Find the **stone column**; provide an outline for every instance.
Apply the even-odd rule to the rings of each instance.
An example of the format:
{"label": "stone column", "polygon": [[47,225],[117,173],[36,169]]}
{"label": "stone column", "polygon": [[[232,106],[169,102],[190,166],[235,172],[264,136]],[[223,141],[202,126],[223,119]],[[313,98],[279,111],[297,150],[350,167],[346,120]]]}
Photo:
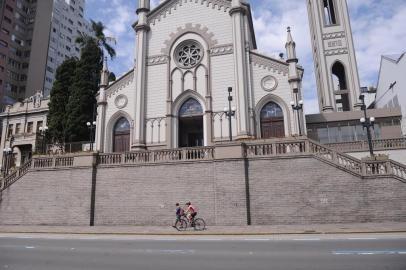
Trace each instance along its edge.
{"label": "stone column", "polygon": [[246,41],[244,19],[246,10],[245,9],[239,0],[232,0],[232,6],[229,12],[232,20],[232,24],[234,53],[234,70],[235,82],[233,92],[235,93],[237,105],[236,115],[237,119],[237,138],[242,139],[250,137],[250,131],[248,105],[248,78],[246,62]]}
{"label": "stone column", "polygon": [[139,0],[139,7],[136,12],[138,15],[138,24],[134,26],[137,35],[136,48],[136,62],[134,71],[136,86],[135,113],[134,117],[135,121],[134,136],[132,150],[143,150],[146,148],[145,133],[145,100],[144,102],[146,87],[146,68],[147,46],[147,35],[150,29],[147,20],[147,15],[150,9],[150,0]]}

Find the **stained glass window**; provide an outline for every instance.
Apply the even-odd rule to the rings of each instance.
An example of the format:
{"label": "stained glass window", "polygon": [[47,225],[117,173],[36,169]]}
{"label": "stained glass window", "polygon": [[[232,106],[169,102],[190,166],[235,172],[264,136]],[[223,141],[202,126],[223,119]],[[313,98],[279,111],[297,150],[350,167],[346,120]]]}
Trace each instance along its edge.
{"label": "stained glass window", "polygon": [[178,64],[179,65],[184,68],[190,68],[196,66],[201,60],[203,56],[203,51],[199,43],[189,40],[184,42],[179,45],[175,52],[175,58]]}
{"label": "stained glass window", "polygon": [[280,106],[277,104],[273,102],[269,102],[262,108],[260,116],[261,116],[261,119],[274,118],[284,117],[283,116],[283,112]]}
{"label": "stained glass window", "polygon": [[182,117],[187,117],[201,115],[203,114],[203,110],[201,105],[200,104],[196,99],[191,98],[184,102],[179,111],[179,116]]}
{"label": "stained glass window", "polygon": [[118,133],[129,132],[130,128],[130,124],[126,118],[123,117],[119,119],[115,125],[114,129],[115,133]]}

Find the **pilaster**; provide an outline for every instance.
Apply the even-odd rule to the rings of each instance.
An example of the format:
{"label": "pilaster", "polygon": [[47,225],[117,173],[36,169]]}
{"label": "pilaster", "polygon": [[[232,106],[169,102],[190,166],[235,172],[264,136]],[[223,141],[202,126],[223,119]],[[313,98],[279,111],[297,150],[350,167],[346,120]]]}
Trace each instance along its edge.
{"label": "pilaster", "polygon": [[233,41],[234,51],[234,62],[235,82],[234,86],[237,104],[236,117],[237,115],[237,138],[242,139],[250,137],[249,125],[248,98],[248,87],[246,59],[246,40],[244,22],[245,9],[244,8],[239,0],[232,0],[232,7],[229,12],[232,20]]}
{"label": "pilaster", "polygon": [[150,6],[150,0],[139,0],[139,6],[136,12],[138,15],[138,24],[134,26],[137,38],[136,45],[136,60],[134,72],[136,91],[134,119],[135,119],[135,124],[133,142],[131,149],[135,150],[141,150],[145,149],[145,104],[146,78],[146,69],[147,47],[147,36],[150,29],[147,20],[147,16]]}

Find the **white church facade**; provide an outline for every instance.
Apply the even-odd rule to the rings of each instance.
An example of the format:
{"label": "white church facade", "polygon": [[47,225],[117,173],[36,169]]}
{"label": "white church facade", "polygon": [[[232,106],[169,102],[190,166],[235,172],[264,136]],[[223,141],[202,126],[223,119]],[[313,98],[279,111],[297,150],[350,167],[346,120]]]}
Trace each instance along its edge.
{"label": "white church facade", "polygon": [[117,152],[152,149],[206,146],[229,140],[229,121],[225,112],[229,107],[228,97],[230,87],[232,97],[231,106],[235,112],[232,118],[232,140],[262,139],[300,135],[301,131],[305,131],[303,111],[293,109],[291,104],[298,105],[302,97],[301,86],[303,70],[297,63],[295,45],[289,29],[286,47],[287,55],[286,59],[277,59],[258,53],[251,15],[250,5],[240,0],[166,0],[150,11],[150,0],[140,0],[137,11],[138,20],[133,26],[136,33],[135,53],[136,57],[134,68],[109,86],[107,65],[106,61],[102,73],[100,92],[97,97],[98,105],[96,136],[96,148],[102,152]]}

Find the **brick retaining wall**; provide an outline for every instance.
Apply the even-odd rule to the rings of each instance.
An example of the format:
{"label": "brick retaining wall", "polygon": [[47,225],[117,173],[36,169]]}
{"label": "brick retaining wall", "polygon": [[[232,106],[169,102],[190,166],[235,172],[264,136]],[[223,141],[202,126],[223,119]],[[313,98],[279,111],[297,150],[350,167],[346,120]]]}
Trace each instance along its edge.
{"label": "brick retaining wall", "polygon": [[[357,222],[406,221],[406,184],[396,179],[387,177],[363,178],[309,156],[298,156],[285,158],[253,158],[248,161],[248,170],[245,172],[244,159],[232,159],[135,165],[98,166],[97,171],[95,210],[95,225],[168,225],[174,221],[174,203],[178,201],[184,203],[190,200],[198,206],[200,215],[204,217],[209,225],[247,225],[246,182],[246,172],[248,172],[251,220],[253,225],[268,224],[345,223]],[[90,218],[92,167],[80,168],[36,170],[30,171],[3,192],[0,207],[0,224],[88,225]]]}

